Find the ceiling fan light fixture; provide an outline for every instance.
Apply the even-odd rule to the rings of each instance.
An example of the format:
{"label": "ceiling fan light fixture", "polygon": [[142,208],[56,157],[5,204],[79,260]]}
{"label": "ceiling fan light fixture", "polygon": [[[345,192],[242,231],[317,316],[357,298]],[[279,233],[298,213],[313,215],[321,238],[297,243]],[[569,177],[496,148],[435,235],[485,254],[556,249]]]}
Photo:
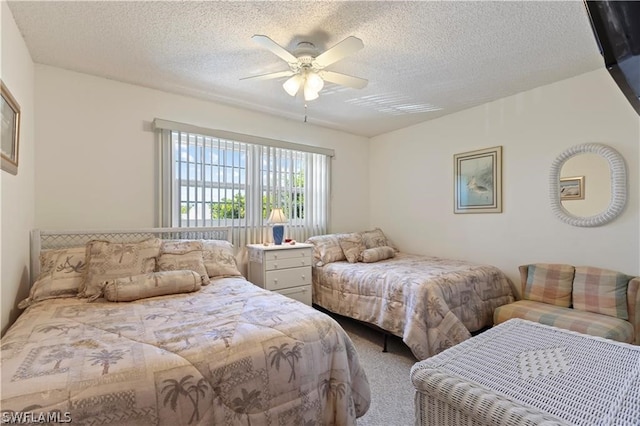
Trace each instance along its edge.
{"label": "ceiling fan light fixture", "polygon": [[315,46],[309,42],[300,42],[294,54],[284,48],[265,35],[256,34],[251,38],[257,43],[269,50],[288,64],[290,70],[273,72],[246,78],[250,78],[263,80],[289,77],[282,85],[287,94],[294,97],[302,90],[305,102],[319,98],[319,92],[323,89],[325,79],[332,83],[359,89],[364,88],[367,84],[367,80],[331,71],[324,70],[324,68],[363,48],[363,41],[355,37],[349,36],[334,46],[316,56]]}
{"label": "ceiling fan light fixture", "polygon": [[304,91],[304,97],[305,101],[309,101],[317,99],[319,95],[318,91],[313,90],[308,84],[305,84]]}
{"label": "ceiling fan light fixture", "polygon": [[324,81],[317,72],[311,72],[306,76],[305,88],[309,87],[308,88],[316,92],[317,92],[321,91],[324,86]]}
{"label": "ceiling fan light fixture", "polygon": [[300,74],[296,74],[287,80],[283,85],[284,90],[291,96],[295,96],[299,90],[303,80],[301,75]]}

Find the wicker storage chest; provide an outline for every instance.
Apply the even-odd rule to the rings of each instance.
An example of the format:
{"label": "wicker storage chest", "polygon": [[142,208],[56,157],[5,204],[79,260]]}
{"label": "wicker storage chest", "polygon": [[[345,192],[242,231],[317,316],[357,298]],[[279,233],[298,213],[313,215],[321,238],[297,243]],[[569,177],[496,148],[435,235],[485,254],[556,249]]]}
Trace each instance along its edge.
{"label": "wicker storage chest", "polygon": [[592,426],[603,425],[640,426],[640,347],[582,334],[519,319],[512,319],[468,340],[414,365],[411,372],[411,379],[416,391],[415,395],[416,425],[448,426],[453,425],[560,425]]}

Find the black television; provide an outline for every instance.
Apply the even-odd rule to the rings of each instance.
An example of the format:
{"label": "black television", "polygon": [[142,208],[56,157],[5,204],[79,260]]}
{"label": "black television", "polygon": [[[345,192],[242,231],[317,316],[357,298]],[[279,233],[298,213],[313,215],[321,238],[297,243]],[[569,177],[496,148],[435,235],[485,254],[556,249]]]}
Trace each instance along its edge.
{"label": "black television", "polygon": [[640,115],[640,1],[595,1],[585,0],[585,4],[590,18],[592,28],[605,62],[605,66],[636,112]]}

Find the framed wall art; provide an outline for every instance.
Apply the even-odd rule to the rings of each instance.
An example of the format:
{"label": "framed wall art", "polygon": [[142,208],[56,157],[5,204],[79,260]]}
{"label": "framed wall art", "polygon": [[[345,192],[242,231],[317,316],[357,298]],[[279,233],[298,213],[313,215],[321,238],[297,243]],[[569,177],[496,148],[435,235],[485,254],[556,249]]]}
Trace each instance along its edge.
{"label": "framed wall art", "polygon": [[568,177],[560,178],[560,200],[583,200],[585,197],[585,176],[577,176],[575,177]]}
{"label": "framed wall art", "polygon": [[1,123],[0,143],[1,169],[9,173],[16,175],[18,170],[18,162],[20,127],[20,106],[2,81],[0,81],[1,91],[0,117]]}
{"label": "framed wall art", "polygon": [[454,213],[502,213],[502,146],[488,148],[454,155]]}

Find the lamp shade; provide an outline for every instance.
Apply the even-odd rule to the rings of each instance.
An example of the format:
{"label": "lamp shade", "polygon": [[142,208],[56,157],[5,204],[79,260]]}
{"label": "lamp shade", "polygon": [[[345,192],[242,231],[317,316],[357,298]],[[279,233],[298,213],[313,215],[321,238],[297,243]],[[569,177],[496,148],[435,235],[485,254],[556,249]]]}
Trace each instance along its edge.
{"label": "lamp shade", "polygon": [[267,221],[267,223],[272,224],[276,224],[287,223],[287,220],[284,213],[282,208],[275,208],[271,210],[270,215]]}
{"label": "lamp shade", "polygon": [[306,78],[305,85],[305,90],[308,88],[315,92],[319,92],[324,86],[324,80],[315,72],[309,72]]}
{"label": "lamp shade", "polygon": [[303,80],[302,76],[300,74],[296,74],[287,80],[283,85],[284,90],[291,96],[295,96],[300,88],[301,84],[302,84]]}
{"label": "lamp shade", "polygon": [[317,99],[319,97],[319,93],[318,92],[313,90],[307,86],[305,84],[304,91],[304,97],[305,101],[309,101]]}
{"label": "lamp shade", "polygon": [[291,96],[296,96],[302,87],[305,101],[315,100],[319,97],[319,93],[324,86],[324,80],[316,71],[305,70],[287,79],[283,85],[284,90]]}

